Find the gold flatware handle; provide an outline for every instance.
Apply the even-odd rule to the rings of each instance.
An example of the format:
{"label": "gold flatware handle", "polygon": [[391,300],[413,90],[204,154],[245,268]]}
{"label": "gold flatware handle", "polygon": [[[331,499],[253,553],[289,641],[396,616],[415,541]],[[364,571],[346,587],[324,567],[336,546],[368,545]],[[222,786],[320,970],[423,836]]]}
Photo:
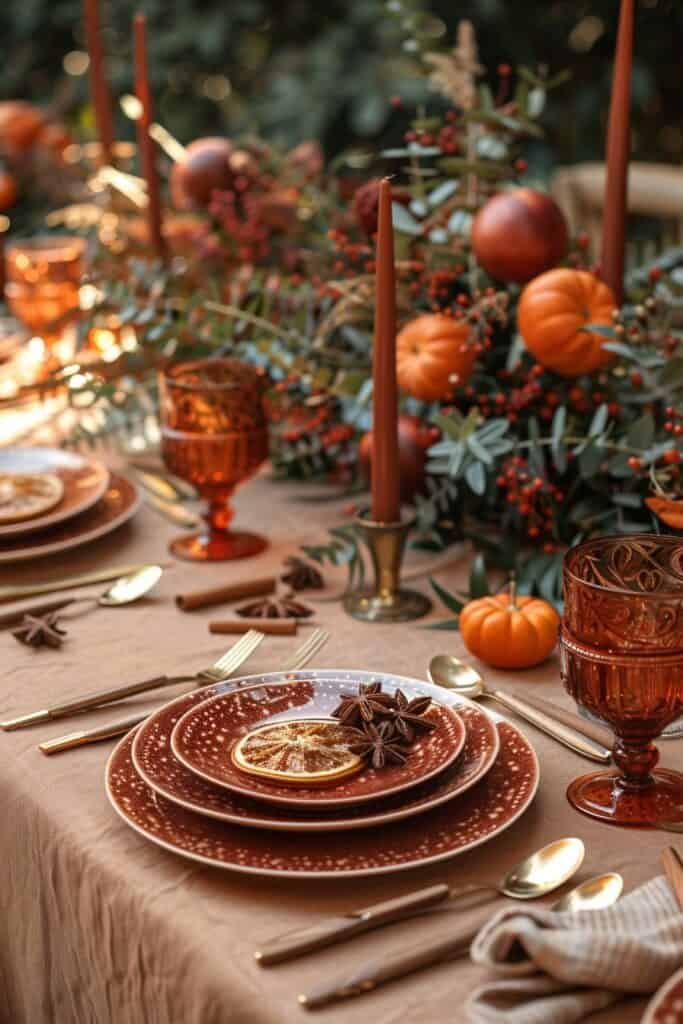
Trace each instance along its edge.
{"label": "gold flatware handle", "polygon": [[683,863],[679,854],[673,847],[669,847],[664,850],[660,856],[660,860],[664,868],[667,877],[678,903],[680,909],[683,910]]}
{"label": "gold flatware handle", "polygon": [[[132,565],[119,566],[52,581],[47,581],[40,583],[0,587],[0,602],[7,602],[41,594],[51,593],[61,590],[80,587],[102,582],[107,582],[121,577],[130,575],[151,565],[153,563],[141,563]],[[168,568],[170,564],[164,563],[161,568]]]}
{"label": "gold flatware handle", "polygon": [[558,706],[552,702],[528,693],[524,695],[524,702],[538,710],[546,713],[562,723],[571,727],[605,747],[609,748],[613,745],[614,739],[613,733],[606,727],[585,719],[579,715]]}
{"label": "gold flatware handle", "polygon": [[146,719],[151,712],[138,714],[109,724],[87,730],[75,731],[71,733],[39,744],[38,749],[46,755],[50,755],[107,739],[117,737],[126,733]]}
{"label": "gold flatware handle", "polygon": [[503,706],[517,714],[570,749],[591,760],[608,764],[611,760],[611,751],[568,726],[526,703],[522,700],[509,694],[497,691],[487,691],[489,696],[493,698]]}
{"label": "gold flatware handle", "polygon": [[445,883],[433,886],[342,915],[325,919],[311,926],[293,931],[265,943],[254,955],[260,966],[270,966],[337,943],[356,935],[370,931],[384,924],[397,921],[418,911],[434,905],[448,898],[451,889]]}
{"label": "gold flatware handle", "polygon": [[114,701],[146,692],[153,689],[187,681],[192,677],[185,676],[168,677],[164,675],[132,684],[91,693],[71,700],[0,722],[0,728],[6,731],[11,731],[102,706]]}
{"label": "gold flatware handle", "polygon": [[461,928],[447,939],[425,943],[406,952],[371,961],[352,973],[318,986],[307,993],[298,995],[298,1002],[304,1009],[316,1009],[337,1001],[363,995],[393,980],[405,977],[414,972],[466,953],[479,928],[469,925]]}
{"label": "gold flatware handle", "polygon": [[74,598],[63,599],[43,602],[39,602],[26,606],[19,611],[5,614],[0,616],[0,629],[9,629],[19,625],[26,614],[35,615],[43,615],[60,610],[74,603],[78,599]]}
{"label": "gold flatware handle", "polygon": [[153,493],[147,493],[145,497],[145,501],[165,518],[176,525],[187,528],[197,528],[201,523],[200,517],[190,511],[183,506],[174,503],[160,497]]}

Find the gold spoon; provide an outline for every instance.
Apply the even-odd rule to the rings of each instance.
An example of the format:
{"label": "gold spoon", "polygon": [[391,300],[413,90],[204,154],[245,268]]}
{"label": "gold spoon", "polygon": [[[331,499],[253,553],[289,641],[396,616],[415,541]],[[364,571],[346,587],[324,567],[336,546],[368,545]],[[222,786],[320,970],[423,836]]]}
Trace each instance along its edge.
{"label": "gold spoon", "polygon": [[[163,570],[160,565],[146,565],[127,575],[116,579],[100,596],[90,596],[67,598],[60,601],[42,602],[23,607],[19,612],[14,612],[0,618],[0,628],[9,628],[20,623],[25,614],[38,615],[50,612],[60,612],[76,604],[89,602],[95,607],[100,606],[115,607],[131,603],[141,598],[153,588],[161,577]],[[83,609],[73,614],[64,615],[63,618],[76,618],[88,609]]]}
{"label": "gold spoon", "polygon": [[487,688],[482,678],[474,668],[461,662],[456,658],[446,655],[436,655],[430,662],[428,673],[430,681],[434,684],[454,691],[468,697],[476,699],[482,697],[494,700],[520,717],[526,720],[570,749],[589,759],[602,763],[609,763],[611,759],[611,751],[599,743],[590,739],[571,727],[554,719],[549,715],[527,704],[523,700],[500,691]]}
{"label": "gold spoon", "polygon": [[324,919],[315,925],[291,932],[267,942],[254,956],[261,966],[275,964],[336,943],[357,934],[370,931],[383,924],[404,918],[448,899],[453,899],[476,892],[495,892],[516,899],[531,899],[542,896],[564,884],[580,867],[584,857],[584,845],[581,839],[570,837],[554,841],[521,861],[497,883],[475,883],[455,888],[442,883],[342,915]]}
{"label": "gold spoon", "polygon": [[[351,975],[323,985],[313,991],[299,996],[298,1001],[305,1009],[314,1009],[342,999],[364,994],[392,980],[404,977],[418,970],[466,955],[481,923],[445,940],[429,941],[400,954],[395,954],[380,960],[371,960]],[[609,872],[585,881],[557,901],[550,909],[555,912],[572,912],[603,909],[613,904],[621,894],[624,880],[618,873]]]}

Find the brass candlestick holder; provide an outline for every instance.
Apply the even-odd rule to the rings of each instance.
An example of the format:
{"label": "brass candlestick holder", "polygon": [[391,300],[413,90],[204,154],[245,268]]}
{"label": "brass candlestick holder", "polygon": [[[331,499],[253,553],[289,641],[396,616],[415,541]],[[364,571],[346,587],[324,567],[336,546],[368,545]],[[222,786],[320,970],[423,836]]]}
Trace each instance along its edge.
{"label": "brass candlestick holder", "polygon": [[376,522],[360,514],[356,519],[356,524],[371,556],[375,579],[374,586],[350,592],[344,599],[344,608],[353,617],[366,622],[393,623],[410,621],[424,616],[431,608],[430,600],[419,592],[400,587],[400,572],[407,535],[415,523],[414,517],[391,523]]}

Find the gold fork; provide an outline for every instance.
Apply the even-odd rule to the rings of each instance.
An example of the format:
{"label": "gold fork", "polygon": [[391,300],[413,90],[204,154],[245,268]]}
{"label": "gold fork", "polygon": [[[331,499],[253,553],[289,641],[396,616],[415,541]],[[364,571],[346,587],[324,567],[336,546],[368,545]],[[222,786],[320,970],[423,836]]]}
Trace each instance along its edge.
{"label": "gold fork", "polygon": [[[146,719],[152,712],[147,711],[92,729],[69,734],[42,743],[37,746],[44,754],[49,755],[79,746],[122,735]],[[292,672],[302,668],[319,652],[329,639],[329,631],[316,629],[312,635],[301,645],[284,665],[282,671]]]}
{"label": "gold fork", "polygon": [[198,685],[203,685],[218,681],[230,675],[249,657],[264,638],[264,634],[252,629],[221,656],[215,663],[196,673],[174,676],[161,676],[127,685],[94,692],[20,716],[0,722],[0,728],[9,731],[67,716],[107,704],[154,689],[179,683],[193,681]]}

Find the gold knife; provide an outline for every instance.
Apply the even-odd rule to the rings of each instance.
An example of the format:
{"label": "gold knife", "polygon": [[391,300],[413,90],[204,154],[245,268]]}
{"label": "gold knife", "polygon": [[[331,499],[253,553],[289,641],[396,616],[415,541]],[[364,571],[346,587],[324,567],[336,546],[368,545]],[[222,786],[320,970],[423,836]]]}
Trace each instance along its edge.
{"label": "gold knife", "polygon": [[661,862],[665,870],[666,875],[679,905],[680,909],[683,910],[683,861],[675,848],[667,846],[660,856]]}
{"label": "gold knife", "polygon": [[269,941],[253,955],[260,966],[268,966],[283,962],[374,929],[383,924],[399,921],[405,916],[412,916],[415,912],[435,905],[447,899],[451,893],[451,887],[443,882],[411,893],[341,915],[325,918],[317,924],[293,931]]}
{"label": "gold knife", "polygon": [[83,745],[125,734],[131,729],[145,720],[153,711],[147,711],[97,727],[86,730],[81,730],[38,744],[38,749],[47,756]]}
{"label": "gold knife", "polygon": [[[101,582],[107,582],[133,573],[148,567],[151,563],[142,563],[132,565],[118,566],[51,581],[0,587],[0,602],[7,602],[21,599],[32,596],[85,586]],[[161,565],[164,569],[171,568],[172,563],[154,563]]]}

